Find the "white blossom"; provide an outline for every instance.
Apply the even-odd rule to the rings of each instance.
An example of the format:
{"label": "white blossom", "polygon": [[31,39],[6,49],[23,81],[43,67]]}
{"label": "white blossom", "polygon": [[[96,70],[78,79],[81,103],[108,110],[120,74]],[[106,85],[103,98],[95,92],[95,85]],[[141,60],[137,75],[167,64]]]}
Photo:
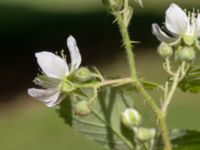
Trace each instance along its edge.
{"label": "white blossom", "polygon": [[36,84],[42,87],[42,89],[34,88],[29,88],[28,90],[28,94],[33,97],[43,102],[49,107],[55,106],[57,104],[63,99],[61,97],[62,85],[64,81],[65,83],[67,76],[75,70],[78,69],[82,61],[80,53],[75,40],[73,36],[69,36],[67,40],[67,45],[70,53],[71,59],[71,63],[70,68],[65,59],[66,58],[62,58],[51,52],[44,51],[36,53],[35,55],[37,59],[37,61],[42,71],[42,75],[38,76],[35,80]]}
{"label": "white blossom", "polygon": [[152,24],[152,31],[153,33],[157,38],[159,40],[162,42],[170,43],[175,41],[180,38],[183,38],[184,42],[189,45],[193,44],[195,40],[199,37],[200,37],[200,14],[197,10],[197,13],[195,13],[195,10],[192,12],[182,10],[180,7],[173,3],[172,3],[166,11],[165,22],[165,28],[166,33],[162,30],[161,29],[156,23]]}

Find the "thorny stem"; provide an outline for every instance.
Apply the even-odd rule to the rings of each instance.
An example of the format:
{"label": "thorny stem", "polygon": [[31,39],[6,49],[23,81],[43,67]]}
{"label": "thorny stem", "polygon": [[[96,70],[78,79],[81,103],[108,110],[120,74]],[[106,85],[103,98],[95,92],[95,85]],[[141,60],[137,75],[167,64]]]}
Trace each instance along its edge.
{"label": "thorny stem", "polygon": [[127,56],[130,70],[131,78],[134,80],[138,80],[137,75],[135,64],[134,57],[134,55],[132,51],[132,43],[131,45],[132,41],[130,39],[127,29],[127,28],[123,20],[123,18],[120,12],[116,12],[115,15],[118,24],[120,29],[120,32],[122,36],[123,43],[127,53]]}
{"label": "thorny stem", "polygon": [[167,129],[165,114],[164,116],[160,109],[141,83],[138,79],[135,62],[134,55],[132,51],[132,43],[129,36],[127,27],[126,26],[123,20],[123,17],[119,11],[117,12],[113,11],[113,13],[115,16],[117,20],[117,22],[119,26],[120,32],[122,36],[123,43],[126,50],[129,66],[130,70],[131,78],[135,81],[134,84],[138,90],[144,97],[147,102],[150,106],[157,117],[159,122],[159,124],[161,131],[164,143],[164,150],[171,150],[172,148],[170,141],[170,139],[168,133],[168,127]]}

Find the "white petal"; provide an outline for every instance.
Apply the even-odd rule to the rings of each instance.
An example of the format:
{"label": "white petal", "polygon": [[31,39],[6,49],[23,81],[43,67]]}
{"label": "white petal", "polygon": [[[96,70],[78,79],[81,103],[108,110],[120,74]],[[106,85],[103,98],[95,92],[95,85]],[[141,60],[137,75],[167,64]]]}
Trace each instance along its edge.
{"label": "white petal", "polygon": [[200,14],[198,14],[196,21],[195,33],[197,36],[198,38],[200,35]]}
{"label": "white petal", "polygon": [[76,41],[73,36],[69,36],[67,40],[67,45],[70,53],[71,59],[71,71],[78,68],[80,66],[82,59],[78,48],[77,45]]}
{"label": "white petal", "polygon": [[30,96],[35,98],[43,102],[49,107],[50,107],[54,106],[60,102],[59,95],[60,95],[60,91],[59,88],[55,89],[48,89],[46,90],[42,89],[30,88],[29,90],[28,88],[28,93]]}
{"label": "white petal", "polygon": [[158,25],[159,24],[154,24],[156,23],[152,24],[152,33],[156,36],[159,41],[169,43],[173,42],[178,38],[172,38],[168,36],[168,35],[164,33]]}
{"label": "white petal", "polygon": [[64,76],[69,74],[69,70],[67,65],[65,61],[66,60],[64,60],[60,57],[51,52],[42,51],[44,52],[39,52],[35,54],[35,55],[37,59],[37,61],[42,70],[47,76],[59,79],[64,79],[62,78],[66,77]]}
{"label": "white petal", "polygon": [[180,7],[173,3],[173,5],[172,3],[168,9],[167,9],[166,13],[165,24],[167,29],[172,32],[176,34],[184,34],[186,32],[188,25],[189,27],[189,22],[188,18],[186,14]]}

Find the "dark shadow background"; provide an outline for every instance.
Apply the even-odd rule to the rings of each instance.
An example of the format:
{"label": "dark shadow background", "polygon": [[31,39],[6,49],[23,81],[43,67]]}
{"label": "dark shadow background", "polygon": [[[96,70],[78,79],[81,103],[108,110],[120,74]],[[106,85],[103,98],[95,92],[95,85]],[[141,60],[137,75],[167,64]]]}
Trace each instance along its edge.
{"label": "dark shadow background", "polygon": [[[105,63],[110,62],[115,55],[124,55],[121,46],[121,38],[117,27],[114,23],[114,18],[108,13],[100,2],[100,0],[96,1],[103,7],[98,7],[96,11],[94,7],[91,11],[82,11],[76,12],[76,8],[71,8],[66,4],[70,3],[70,0],[63,1],[59,0],[59,5],[54,5],[56,1],[46,0],[37,1],[15,0],[0,0],[0,70],[0,102],[8,102],[16,93],[21,92],[25,93],[26,89],[32,85],[31,82],[37,72],[38,67],[34,56],[34,52],[46,50],[55,52],[66,48],[65,39],[71,34],[76,38],[83,58],[83,65],[95,65],[99,63]],[[131,24],[129,31],[133,40],[139,41],[143,44],[138,44],[138,49],[142,48],[148,50],[155,47],[158,42],[155,37],[151,34],[151,25],[153,22],[157,22],[161,24],[164,19],[164,14],[167,7],[173,2],[177,3],[182,7],[192,10],[192,7],[198,7],[200,3],[198,0],[170,0],[162,1],[155,0],[151,1],[147,0],[143,0],[145,8],[136,7],[136,14],[134,14],[134,19]],[[77,1],[77,6],[82,5],[84,0]],[[47,4],[52,3],[48,9],[43,10]],[[34,4],[41,9],[37,9],[30,6]],[[67,9],[73,10],[73,14],[71,11],[65,11],[65,5]],[[54,11],[53,7],[58,7]],[[26,3],[30,5],[25,5]]]}
{"label": "dark shadow background", "polygon": [[[113,17],[104,10],[90,13],[71,14],[65,13],[53,13],[29,9],[25,7],[16,6],[0,5],[0,16],[1,20],[0,25],[0,66],[1,70],[0,77],[1,81],[0,90],[0,101],[4,102],[8,102],[12,96],[21,91],[26,91],[27,87],[31,86],[31,82],[37,72],[38,67],[34,55],[35,52],[44,50],[53,51],[59,51],[62,49],[66,49],[65,39],[71,34],[76,38],[83,58],[83,65],[94,65],[98,63],[106,63],[116,55],[123,52],[118,48],[122,46],[120,44],[121,38],[119,34],[117,26],[113,22]],[[152,45],[156,40],[151,34],[151,26],[152,22],[157,22],[162,19],[160,16],[156,16],[150,13],[146,14],[136,14],[134,19],[138,21],[133,21],[130,30],[130,35],[134,37],[135,40],[140,41],[146,46]],[[138,29],[133,31],[134,28]]]}

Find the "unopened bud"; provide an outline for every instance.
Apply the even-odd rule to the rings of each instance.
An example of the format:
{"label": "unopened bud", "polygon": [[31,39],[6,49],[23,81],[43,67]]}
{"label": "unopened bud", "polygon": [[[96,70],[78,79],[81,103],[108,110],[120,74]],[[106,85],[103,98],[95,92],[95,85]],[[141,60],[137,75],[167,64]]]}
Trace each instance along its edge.
{"label": "unopened bud", "polygon": [[166,43],[161,43],[158,48],[158,53],[162,56],[160,57],[167,58],[168,58],[172,56],[173,54],[173,50],[171,46]]}
{"label": "unopened bud", "polygon": [[143,127],[139,128],[136,132],[136,137],[140,140],[145,141],[155,137],[156,132],[155,129],[151,128],[153,129],[141,128]]}
{"label": "unopened bud", "polygon": [[68,80],[64,80],[62,83],[61,90],[63,93],[68,93],[74,90],[75,90],[75,88],[73,84],[73,83]]}
{"label": "unopened bud", "polygon": [[124,125],[129,128],[131,128],[135,126],[137,126],[142,122],[142,118],[138,111],[132,108],[129,108],[127,109],[123,112],[121,116],[121,120]]}
{"label": "unopened bud", "polygon": [[82,82],[84,82],[90,80],[92,77],[91,72],[85,67],[81,67],[75,74],[76,79],[77,79]]}
{"label": "unopened bud", "polygon": [[81,101],[77,103],[74,108],[75,108],[75,114],[80,116],[84,116],[88,115],[91,111],[91,109],[88,104],[89,103],[85,101]]}
{"label": "unopened bud", "polygon": [[184,43],[187,45],[191,46],[195,41],[195,36],[189,35],[184,35],[183,38]]}
{"label": "unopened bud", "polygon": [[183,49],[179,50],[178,55],[179,60],[188,62],[194,60],[195,56],[195,50],[191,47],[184,47]]}

